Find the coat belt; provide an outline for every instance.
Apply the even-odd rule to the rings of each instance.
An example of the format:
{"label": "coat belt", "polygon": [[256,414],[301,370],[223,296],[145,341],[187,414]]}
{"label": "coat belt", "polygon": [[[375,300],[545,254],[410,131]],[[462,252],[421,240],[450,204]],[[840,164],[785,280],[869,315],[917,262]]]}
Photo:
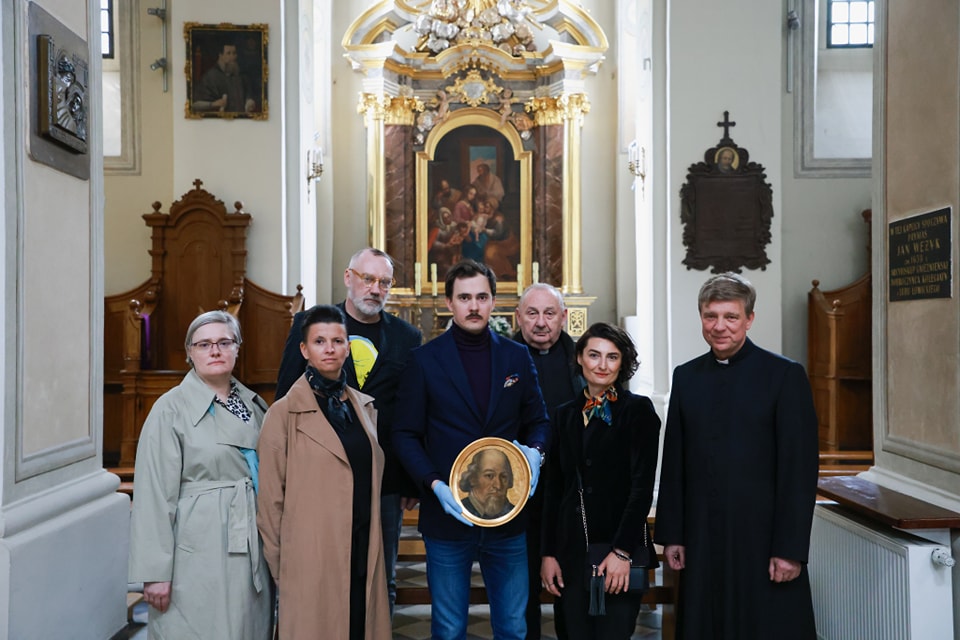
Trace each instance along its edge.
{"label": "coat belt", "polygon": [[263,585],[259,569],[260,563],[260,547],[258,531],[256,523],[256,497],[250,477],[246,477],[236,481],[194,481],[180,483],[180,498],[190,497],[214,491],[233,488],[234,493],[229,506],[227,527],[228,531],[228,553],[241,554],[249,554],[252,578],[256,593],[262,592]]}

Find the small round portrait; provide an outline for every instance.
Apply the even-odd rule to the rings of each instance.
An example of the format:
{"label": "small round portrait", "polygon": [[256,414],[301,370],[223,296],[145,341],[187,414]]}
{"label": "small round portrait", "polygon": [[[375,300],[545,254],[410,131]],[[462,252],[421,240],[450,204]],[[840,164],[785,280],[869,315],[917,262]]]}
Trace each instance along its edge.
{"label": "small round portrait", "polygon": [[528,497],[530,488],[530,471],[529,464],[520,449],[508,441],[498,438],[483,438],[472,443],[459,454],[451,470],[449,486],[456,487],[455,497],[463,508],[463,515],[476,525],[491,527],[509,522],[521,511]]}
{"label": "small round portrait", "polygon": [[723,173],[729,173],[735,171],[739,166],[739,154],[732,147],[722,147],[716,152],[714,160],[718,170]]}

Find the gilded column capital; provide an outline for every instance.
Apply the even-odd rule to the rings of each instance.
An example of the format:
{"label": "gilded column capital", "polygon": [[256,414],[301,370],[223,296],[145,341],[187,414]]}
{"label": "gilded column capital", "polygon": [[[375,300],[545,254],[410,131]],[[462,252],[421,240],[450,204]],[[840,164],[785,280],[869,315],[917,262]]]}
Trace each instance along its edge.
{"label": "gilded column capital", "polygon": [[392,97],[386,106],[385,111],[385,124],[390,125],[399,125],[414,126],[416,114],[423,111],[425,107],[423,102],[419,98],[413,97]]}
{"label": "gilded column capital", "polygon": [[390,97],[388,96],[369,93],[361,93],[359,99],[357,110],[358,113],[363,115],[368,126],[375,122],[385,120],[386,114],[390,104]]}
{"label": "gilded column capital", "polygon": [[557,99],[557,107],[562,113],[564,120],[571,120],[582,126],[583,116],[589,113],[591,106],[586,94],[580,93],[574,94],[564,94]]}
{"label": "gilded column capital", "polygon": [[532,114],[536,126],[559,125],[563,123],[563,114],[559,107],[557,98],[547,97],[533,97],[528,100],[523,107],[525,111]]}

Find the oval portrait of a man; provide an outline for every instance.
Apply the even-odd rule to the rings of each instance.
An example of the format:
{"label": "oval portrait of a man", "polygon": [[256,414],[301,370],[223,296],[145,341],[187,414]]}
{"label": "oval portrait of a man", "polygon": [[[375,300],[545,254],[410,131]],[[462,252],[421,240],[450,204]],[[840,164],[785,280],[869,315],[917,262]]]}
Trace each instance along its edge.
{"label": "oval portrait of a man", "polygon": [[740,160],[739,155],[736,150],[730,147],[721,147],[715,154],[714,158],[716,169],[722,173],[730,173],[734,172],[739,168]]}
{"label": "oval portrait of a man", "polygon": [[456,487],[455,496],[463,508],[464,517],[479,526],[497,526],[513,519],[525,505],[530,489],[530,465],[521,451],[510,442],[499,438],[483,438],[468,445],[458,456],[451,470],[450,487]]}

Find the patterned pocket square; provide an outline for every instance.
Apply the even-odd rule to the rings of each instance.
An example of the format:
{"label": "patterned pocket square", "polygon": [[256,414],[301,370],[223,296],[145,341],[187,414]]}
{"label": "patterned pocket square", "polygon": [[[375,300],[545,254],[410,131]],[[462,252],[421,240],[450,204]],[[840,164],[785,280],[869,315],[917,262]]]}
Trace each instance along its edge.
{"label": "patterned pocket square", "polygon": [[506,378],[503,386],[506,388],[510,387],[519,382],[519,374],[512,374]]}

